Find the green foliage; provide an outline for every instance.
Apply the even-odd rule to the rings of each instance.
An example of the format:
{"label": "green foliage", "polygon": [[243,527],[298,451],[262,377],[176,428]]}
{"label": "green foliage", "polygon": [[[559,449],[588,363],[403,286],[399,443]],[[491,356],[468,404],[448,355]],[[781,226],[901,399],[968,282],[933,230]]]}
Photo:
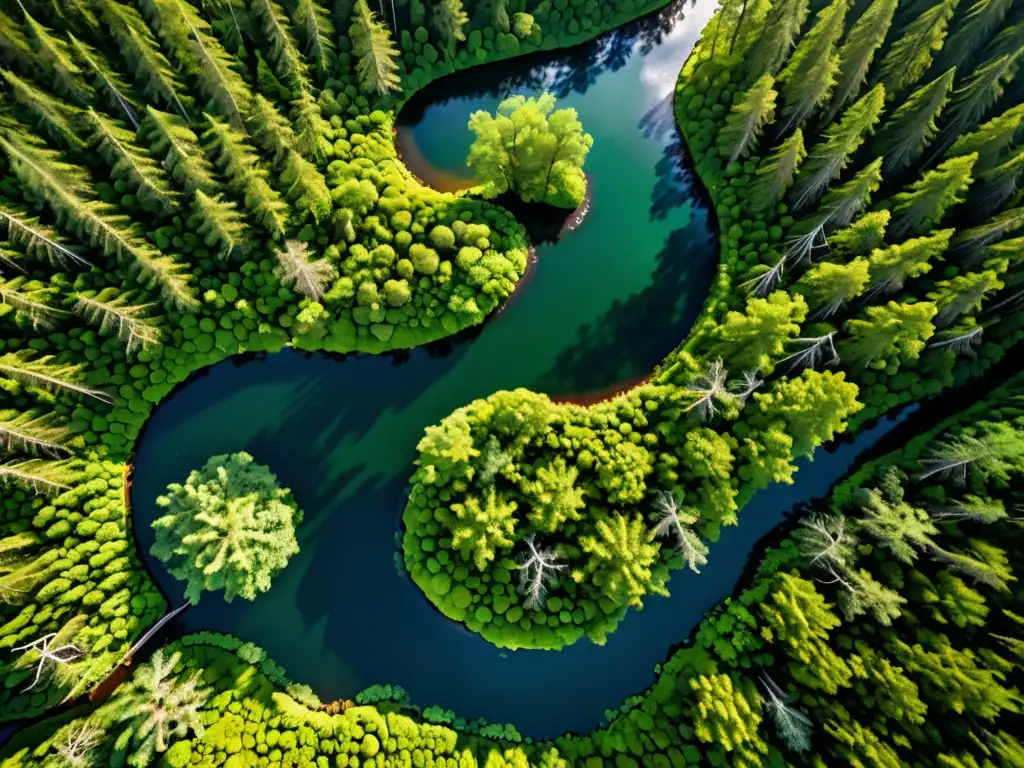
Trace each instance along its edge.
{"label": "green foliage", "polygon": [[288,490],[278,486],[274,475],[267,467],[255,463],[248,453],[214,456],[200,470],[192,471],[184,485],[171,483],[166,494],[156,500],[166,512],[152,523],[157,535],[151,552],[168,565],[168,570],[177,578],[186,582],[186,597],[195,604],[203,591],[224,590],[224,599],[230,602],[236,595],[249,600],[270,589],[272,579],[299,550],[293,527],[303,519]]}
{"label": "green foliage", "polygon": [[586,196],[586,180],[581,168],[593,143],[592,137],[584,132],[574,109],[555,110],[555,98],[548,93],[536,98],[512,96],[502,102],[495,116],[480,110],[471,115],[469,126],[475,137],[467,162],[486,197],[494,197],[505,192],[514,192],[527,201],[537,201],[568,208],[577,208]]}

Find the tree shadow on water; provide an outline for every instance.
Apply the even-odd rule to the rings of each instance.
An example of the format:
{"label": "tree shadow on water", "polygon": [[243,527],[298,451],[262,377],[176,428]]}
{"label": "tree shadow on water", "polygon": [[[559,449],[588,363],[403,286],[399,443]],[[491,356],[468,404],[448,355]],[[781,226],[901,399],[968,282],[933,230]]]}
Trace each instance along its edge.
{"label": "tree shadow on water", "polygon": [[681,340],[696,318],[714,275],[716,250],[714,236],[705,234],[694,226],[672,230],[657,257],[648,287],[624,300],[614,302],[600,319],[582,326],[574,343],[559,354],[553,367],[539,378],[536,386],[543,392],[586,393],[595,381],[625,381],[647,373]]}

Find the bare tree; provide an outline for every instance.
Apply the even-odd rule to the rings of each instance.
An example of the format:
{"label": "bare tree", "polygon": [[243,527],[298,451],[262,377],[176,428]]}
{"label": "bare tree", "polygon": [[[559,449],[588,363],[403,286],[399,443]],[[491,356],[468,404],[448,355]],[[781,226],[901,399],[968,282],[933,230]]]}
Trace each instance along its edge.
{"label": "bare tree", "polygon": [[757,371],[744,371],[742,375],[741,379],[735,380],[729,383],[728,388],[737,402],[738,406],[742,408],[746,403],[747,399],[759,388],[764,384],[764,381],[757,376]]}
{"label": "bare tree", "polygon": [[796,535],[801,551],[809,560],[811,565],[819,565],[823,567],[832,564],[843,567],[851,560],[856,541],[854,536],[847,528],[845,515],[816,515],[800,520]]}
{"label": "bare tree", "polygon": [[962,501],[952,500],[946,504],[932,506],[929,510],[932,519],[941,522],[952,522],[966,521],[988,523],[1007,518],[1007,514],[1003,503],[997,499],[991,499],[968,495]]}
{"label": "bare tree", "polygon": [[758,677],[767,696],[765,706],[771,716],[776,728],[776,732],[789,749],[798,752],[805,752],[811,747],[811,739],[812,723],[808,717],[788,704],[787,696],[768,674],[764,673]]}
{"label": "bare tree", "polygon": [[755,294],[761,297],[766,297],[774,290],[782,276],[787,260],[787,256],[782,256],[771,268],[756,277],[742,283],[739,287],[749,293]]}
{"label": "bare tree", "polygon": [[975,347],[981,344],[984,329],[981,325],[967,332],[952,335],[946,334],[936,334],[943,337],[928,344],[927,347],[932,349],[941,348],[949,348],[958,356],[976,357]]}
{"label": "bare tree", "polygon": [[73,723],[67,727],[61,739],[56,744],[57,755],[55,760],[47,761],[48,768],[89,768],[98,763],[99,756],[96,749],[100,743],[103,733],[101,729],[88,719],[80,723]]}
{"label": "bare tree", "polygon": [[917,476],[919,481],[935,475],[943,478],[950,477],[959,485],[965,485],[967,469],[970,465],[993,457],[993,453],[984,441],[967,435],[960,435],[947,442],[937,442],[927,457],[921,458],[918,462],[926,469]]}
{"label": "bare tree", "polygon": [[43,678],[45,672],[58,665],[65,665],[78,659],[85,654],[83,650],[71,643],[51,649],[51,642],[57,637],[57,633],[50,633],[30,643],[13,648],[12,651],[25,651],[21,660],[28,660],[32,653],[38,654],[38,659],[32,659],[32,663],[36,663],[36,672],[33,681],[22,693],[32,690]]}
{"label": "bare tree", "polygon": [[525,539],[527,550],[519,556],[520,577],[519,582],[519,592],[526,597],[524,607],[533,610],[542,609],[547,593],[548,586],[556,583],[558,574],[565,570],[567,566],[558,562],[558,554],[554,550],[538,548],[534,534]]}
{"label": "bare tree", "polygon": [[680,498],[675,494],[663,490],[655,493],[654,507],[657,523],[654,529],[655,536],[661,538],[674,538],[676,549],[684,559],[689,569],[696,573],[700,573],[698,566],[706,565],[707,561],[708,548],[701,538],[690,528],[698,519],[698,515],[680,511]]}
{"label": "bare tree", "polygon": [[313,260],[307,252],[308,247],[305,242],[290,240],[285,243],[284,249],[275,251],[275,256],[279,263],[276,273],[283,284],[293,287],[296,292],[316,301],[323,297],[328,284],[337,277],[337,269],[326,259]]}
{"label": "bare tree", "polygon": [[700,421],[706,421],[713,417],[717,410],[715,401],[730,397],[727,388],[727,372],[721,359],[717,359],[709,364],[705,373],[700,375],[689,385],[685,389],[700,396],[696,401],[686,408],[686,412],[695,411]]}
{"label": "bare tree", "polygon": [[827,218],[814,226],[808,233],[791,238],[787,241],[784,258],[792,261],[794,265],[799,265],[804,261],[813,262],[813,256],[816,251],[822,248],[829,249],[825,233],[825,226],[828,221]]}
{"label": "bare tree", "polygon": [[797,370],[807,367],[816,369],[828,355],[828,360],[824,362],[825,366],[838,364],[840,359],[834,345],[833,339],[836,332],[834,331],[822,336],[816,337],[802,337],[791,340],[796,344],[801,344],[802,348],[779,361],[779,365],[789,361],[790,370]]}

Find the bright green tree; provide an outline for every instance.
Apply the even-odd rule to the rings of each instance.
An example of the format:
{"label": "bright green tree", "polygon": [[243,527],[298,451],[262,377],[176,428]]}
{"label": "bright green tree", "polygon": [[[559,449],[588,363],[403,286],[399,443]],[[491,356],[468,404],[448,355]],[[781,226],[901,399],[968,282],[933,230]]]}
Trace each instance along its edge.
{"label": "bright green tree", "polygon": [[829,237],[829,246],[834,257],[839,258],[848,258],[853,256],[868,255],[875,249],[883,246],[888,225],[891,218],[891,212],[885,209],[867,213],[857,219],[848,226],[834,232]]}
{"label": "bright green tree", "polygon": [[[835,84],[839,63],[836,45],[843,32],[843,21],[849,5],[849,0],[834,0],[820,11],[813,26],[797,45],[786,67],[777,78],[785,107],[782,114],[787,126],[798,125],[827,100]],[[773,30],[766,30],[766,34],[771,34]]]}
{"label": "bright green tree", "polygon": [[976,67],[963,85],[954,91],[949,107],[946,113],[946,123],[943,130],[941,143],[944,148],[967,131],[973,129],[988,110],[1002,97],[1006,87],[1016,74],[1018,64],[1023,50],[989,60]]}
{"label": "bright green tree", "polygon": [[816,447],[834,438],[835,434],[844,430],[848,419],[863,407],[857,400],[858,387],[854,384],[845,380],[845,373],[821,372],[806,369],[797,377],[779,379],[767,393],[755,393],[753,397],[761,411],[770,422],[779,419],[785,422],[787,432],[793,439],[793,450],[795,455],[810,455]]}
{"label": "bright green tree", "polygon": [[756,215],[766,217],[774,211],[786,192],[793,184],[800,165],[806,156],[801,128],[797,128],[792,135],[775,148],[759,165],[751,189],[750,199]]}
{"label": "bright green tree", "polygon": [[895,195],[889,206],[893,214],[893,221],[889,232],[893,238],[924,235],[941,224],[950,208],[962,202],[966,191],[973,181],[972,168],[978,156],[972,154],[947,160],[933,170],[927,172],[906,190]]}
{"label": "bright green tree", "polygon": [[987,296],[1002,289],[1005,285],[994,270],[984,270],[980,272],[973,272],[957,276],[949,280],[941,281],[936,284],[935,291],[928,294],[928,298],[934,301],[939,309],[936,319],[936,324],[942,326],[952,323],[965,313],[972,313],[980,310]]}
{"label": "bright green tree", "polygon": [[559,456],[537,468],[533,480],[523,483],[523,493],[530,498],[530,509],[528,517],[532,524],[542,531],[553,532],[557,530],[567,521],[582,519],[582,510],[585,506],[584,489],[576,483],[579,475],[576,466],[568,466],[564,458]]}
{"label": "bright green tree", "polygon": [[628,518],[622,514],[598,519],[594,527],[594,534],[579,537],[579,546],[584,553],[589,555],[586,566],[586,572],[604,597],[616,605],[641,607],[643,597],[647,594],[667,594],[664,584],[664,578],[655,568],[660,546],[653,542],[654,533],[645,526],[642,516]]}
{"label": "bright green tree", "polygon": [[764,126],[774,119],[776,93],[773,87],[774,79],[769,73],[761,77],[745,92],[735,99],[723,127],[718,134],[717,145],[720,154],[729,158],[727,162],[732,163],[749,154],[753,149]]}
{"label": "bright green tree", "polygon": [[453,55],[457,42],[467,40],[463,29],[469,21],[469,16],[465,11],[461,0],[436,0],[431,20],[434,28],[440,39],[444,50],[448,52],[449,56]]}
{"label": "bright green tree", "polygon": [[825,121],[829,122],[848,104],[854,99],[865,81],[875,55],[885,38],[897,5],[897,0],[874,0],[871,4],[857,20],[846,35],[845,40],[838,53],[839,69],[836,88]]}
{"label": "bright green tree", "polygon": [[826,318],[834,314],[851,300],[862,294],[868,283],[869,277],[869,264],[866,258],[858,257],[845,264],[838,264],[827,262],[818,263],[805,272],[795,287],[796,291],[805,297],[810,307],[814,309],[818,316]]}
{"label": "bright green tree", "polygon": [[544,202],[561,207],[576,208],[586,195],[586,181],[582,167],[593,142],[592,137],[584,132],[574,109],[555,110],[555,97],[546,93],[539,97],[514,96],[502,101],[495,116],[480,110],[471,115],[469,126],[476,137],[471,147],[467,163],[484,189],[484,196],[495,197],[506,192],[514,192],[526,200]]}
{"label": "bright green tree", "polygon": [[972,4],[958,24],[956,30],[946,41],[936,58],[936,66],[940,68],[955,67],[962,68],[969,60],[1002,24],[1008,12],[1013,4],[1013,0],[978,0]]}
{"label": "bright green tree", "polygon": [[807,312],[807,306],[802,297],[791,295],[783,291],[776,291],[766,298],[755,298],[748,300],[745,313],[730,311],[723,322],[716,329],[711,357],[722,357],[732,369],[769,372],[774,365],[773,359],[783,354],[785,341],[797,335]]}
{"label": "bright green tree", "polygon": [[908,278],[917,277],[930,271],[934,261],[942,255],[948,247],[953,230],[939,230],[928,236],[914,239],[873,251],[870,258],[871,284],[874,292],[892,293],[902,288]]}
{"label": "bright green tree", "polygon": [[786,61],[790,52],[797,41],[808,14],[808,0],[781,0],[772,3],[758,38],[746,57],[750,71],[758,76],[767,73],[774,76]]}
{"label": "bright green tree", "polygon": [[869,307],[865,312],[865,319],[852,319],[845,324],[849,337],[839,343],[838,348],[841,357],[846,361],[881,370],[917,359],[934,330],[933,320],[937,310],[932,302],[920,302],[913,304],[890,302],[886,305]]}
{"label": "bright green tree", "polygon": [[880,73],[889,99],[894,99],[908,87],[918,81],[931,65],[934,52],[940,49],[945,38],[948,23],[953,15],[959,0],[943,0],[928,8],[902,31],[902,35],[894,42],[880,65]]}
{"label": "bright green tree", "polygon": [[934,80],[914,91],[884,122],[877,138],[873,143],[873,150],[884,157],[884,169],[888,171],[904,169],[918,160],[937,133],[936,120],[947,103],[957,70],[951,68]]}
{"label": "bright green tree", "polygon": [[391,91],[401,91],[398,63],[399,52],[392,40],[390,29],[376,18],[376,14],[370,10],[366,0],[356,0],[353,9],[352,24],[349,30],[349,36],[352,42],[353,53],[357,59],[356,72],[362,90],[367,93],[385,94]]}
{"label": "bright green tree", "polygon": [[689,713],[693,721],[694,732],[699,740],[721,748],[732,755],[737,765],[760,765],[769,749],[758,732],[762,718],[759,703],[759,697],[753,685],[738,675],[713,674],[709,676],[701,675],[689,679],[693,703]]}
{"label": "bright green tree", "polygon": [[492,486],[483,502],[473,496],[466,496],[465,501],[451,504],[451,515],[447,517],[451,533],[452,547],[460,551],[464,559],[472,561],[480,571],[484,571],[500,550],[512,548],[516,522],[514,514],[518,504],[498,497],[496,488]]}
{"label": "bright green tree", "polygon": [[974,153],[979,156],[974,168],[979,171],[984,171],[999,165],[1006,150],[1014,144],[1024,125],[1024,102],[1013,106],[970,132],[959,137],[947,153],[949,157],[962,156]]}
{"label": "bright green tree", "polygon": [[254,462],[251,455],[242,452],[211,457],[201,470],[192,471],[184,485],[175,483],[168,486],[168,493],[158,498],[156,503],[166,511],[152,523],[157,536],[150,552],[168,565],[169,573],[186,583],[186,598],[197,604],[202,592],[224,589],[224,599],[230,602],[236,595],[249,600],[270,589],[272,579],[298,550],[294,526],[303,519],[288,490],[280,487],[270,469]]}

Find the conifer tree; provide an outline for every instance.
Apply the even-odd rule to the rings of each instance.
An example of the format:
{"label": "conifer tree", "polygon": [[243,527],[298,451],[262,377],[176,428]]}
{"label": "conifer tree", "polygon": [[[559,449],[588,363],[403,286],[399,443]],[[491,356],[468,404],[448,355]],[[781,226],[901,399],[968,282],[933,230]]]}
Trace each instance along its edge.
{"label": "conifer tree", "polygon": [[252,100],[247,122],[249,134],[254,143],[270,158],[273,164],[278,165],[286,158],[296,145],[291,123],[263,94],[256,93]]}
{"label": "conifer tree", "polygon": [[579,542],[580,549],[589,556],[586,565],[586,573],[590,575],[595,586],[600,590],[602,597],[616,605],[640,607],[644,596],[648,594],[667,594],[664,584],[664,577],[654,568],[660,547],[653,541],[653,532],[646,527],[641,516],[629,518],[619,514],[597,520],[593,534],[581,536]]}
{"label": "conifer tree", "polygon": [[917,277],[930,271],[934,263],[947,249],[954,230],[948,229],[934,232],[930,235],[913,239],[881,249],[874,250],[870,257],[870,271],[872,292],[892,293],[902,288],[908,278]]}
{"label": "conifer tree", "polygon": [[1001,30],[984,50],[984,56],[991,58],[1014,53],[1024,45],[1024,19],[1010,26],[1007,26]]}
{"label": "conifer tree", "polygon": [[26,121],[38,127],[46,137],[56,145],[73,153],[80,153],[85,146],[76,129],[76,125],[81,119],[82,112],[79,108],[66,104],[36,86],[30,81],[23,80],[9,70],[0,69],[0,74],[17,107],[26,117]]}
{"label": "conifer tree", "polygon": [[269,45],[268,60],[273,66],[277,76],[296,96],[304,90],[309,90],[306,60],[302,55],[295,40],[289,21],[276,0],[248,0],[248,8],[258,22],[263,34]]}
{"label": "conifer tree", "polygon": [[894,99],[908,87],[918,81],[931,65],[934,52],[941,48],[946,35],[947,26],[954,13],[959,0],[943,0],[929,7],[904,29],[880,64],[880,76],[889,99]]}
{"label": "conifer tree", "polygon": [[971,170],[977,157],[974,153],[945,161],[934,170],[926,172],[922,178],[910,185],[909,189],[894,196],[889,206],[893,214],[893,222],[889,231],[894,238],[902,238],[911,235],[921,235],[940,225],[947,211],[964,200],[964,194],[972,182]]}
{"label": "conifer tree", "polygon": [[117,336],[128,354],[159,345],[162,335],[159,324],[148,316],[152,313],[152,305],[131,303],[131,298],[115,288],[107,288],[92,294],[76,293],[73,311],[98,328],[100,334]]}
{"label": "conifer tree", "polygon": [[817,16],[814,25],[798,44],[787,65],[777,79],[784,105],[782,116],[786,121],[785,126],[798,125],[827,100],[835,84],[835,77],[838,70],[838,56],[835,45],[843,34],[843,22],[850,0],[833,0]]}
{"label": "conifer tree", "polygon": [[871,4],[850,29],[838,53],[839,70],[835,92],[825,122],[831,122],[835,116],[855,98],[866,79],[872,62],[877,51],[884,41],[897,5],[897,0],[874,0]]}
{"label": "conifer tree", "polygon": [[771,370],[774,358],[783,354],[785,342],[799,333],[800,325],[806,317],[807,307],[802,297],[790,295],[783,291],[776,291],[766,298],[753,298],[748,300],[745,313],[732,311],[727,314],[724,322],[717,327],[710,355],[728,361],[730,368],[766,372]]}
{"label": "conifer tree", "polygon": [[997,117],[993,118],[969,133],[961,135],[947,152],[947,156],[954,157],[975,153],[979,156],[974,167],[976,171],[981,172],[999,165],[1006,150],[1012,146],[1024,127],[1024,103],[1010,107]]}
{"label": "conifer tree", "polygon": [[162,107],[172,110],[184,119],[189,120],[188,100],[179,96],[180,87],[176,80],[174,70],[160,49],[143,19],[131,6],[112,0],[95,0],[100,18],[112,36],[123,59],[133,68],[134,83],[144,97],[158,99]]}
{"label": "conifer tree", "polygon": [[760,164],[753,181],[750,198],[756,215],[766,217],[774,210],[794,181],[801,163],[806,156],[801,128],[797,128],[792,135],[775,148]]}
{"label": "conifer tree", "polygon": [[69,33],[68,37],[72,48],[72,53],[95,92],[106,106],[120,114],[137,130],[139,126],[136,110],[127,97],[129,91],[128,86],[119,75],[102,56]]}
{"label": "conifer tree", "polygon": [[444,49],[450,57],[454,55],[455,47],[458,41],[465,41],[466,37],[463,29],[470,19],[465,11],[461,0],[436,0],[431,20],[433,26],[438,35]]}
{"label": "conifer tree", "polygon": [[948,102],[956,71],[953,67],[934,80],[913,92],[883,124],[878,136],[872,144],[873,150],[884,157],[884,168],[886,172],[899,171],[908,167],[918,160],[937,133],[936,120]]}
{"label": "conifer tree", "polygon": [[36,55],[41,65],[41,69],[46,72],[46,85],[61,97],[79,106],[83,106],[91,102],[92,94],[84,78],[84,74],[73,59],[68,43],[53,35],[51,31],[39,23],[23,8],[25,22],[35,43]]}
{"label": "conifer tree", "polygon": [[192,214],[189,221],[208,247],[217,248],[217,255],[224,261],[238,248],[244,248],[248,243],[245,224],[242,216],[238,213],[236,204],[225,199],[222,195],[208,196],[200,189],[195,189]]}
{"label": "conifer tree", "polygon": [[886,209],[866,213],[848,226],[829,235],[829,245],[834,257],[843,258],[859,255],[868,256],[874,249],[883,247],[887,228],[891,217],[891,212]]}
{"label": "conifer tree", "polygon": [[969,196],[970,207],[973,214],[980,216],[990,215],[1013,197],[1018,191],[1020,179],[1024,173],[1024,150],[1019,150],[1005,162],[995,167],[977,174],[975,183]]}
{"label": "conifer tree", "polygon": [[[41,459],[27,459],[0,463],[0,486],[16,485],[22,488],[27,488],[37,495],[54,496],[69,490],[75,477],[68,469],[67,462]],[[49,572],[48,568],[41,573],[24,573],[18,572],[20,576],[26,576],[33,579],[43,579]]]}
{"label": "conifer tree", "polygon": [[324,145],[328,143],[323,138],[324,132],[329,127],[323,118],[317,101],[310,92],[303,92],[293,103],[290,113],[291,120],[294,127],[294,147],[304,157],[313,162],[322,162],[326,156],[327,152]]}
{"label": "conifer tree", "polygon": [[6,230],[7,241],[20,246],[26,254],[33,258],[46,261],[50,266],[68,269],[79,267],[92,267],[91,263],[69,247],[55,230],[40,223],[38,218],[30,217],[22,211],[11,209],[7,210],[0,208],[0,226]]}
{"label": "conifer tree", "polygon": [[882,158],[877,158],[862,169],[848,182],[835,189],[831,189],[823,196],[817,218],[822,229],[833,229],[847,226],[867,207],[874,192],[878,189],[882,182],[881,167]]}
{"label": "conifer tree", "polygon": [[354,54],[357,59],[356,70],[363,92],[384,95],[391,91],[401,90],[398,63],[399,52],[393,43],[390,32],[386,26],[376,20],[375,14],[370,10],[366,0],[356,0],[353,10],[352,24],[349,31]]}
{"label": "conifer tree", "polygon": [[52,331],[66,313],[52,306],[47,301],[50,292],[32,288],[33,284],[24,277],[16,277],[9,280],[0,279],[0,313],[6,313],[5,307],[9,307],[17,317],[23,320],[35,331]]}
{"label": "conifer tree", "polygon": [[85,377],[81,366],[57,361],[51,355],[37,356],[34,352],[26,351],[6,353],[0,357],[0,376],[26,387],[35,387],[54,394],[88,398],[105,403],[112,403],[113,399],[108,392],[85,385],[82,381]]}
{"label": "conifer tree", "polygon": [[975,127],[990,107],[994,105],[1003,94],[1006,85],[1013,77],[1016,72],[1017,62],[1024,50],[982,63],[975,69],[962,87],[954,91],[946,116],[946,122],[935,154],[940,153],[965,132]]}
{"label": "conifer tree", "polygon": [[935,291],[928,294],[928,298],[934,301],[939,309],[936,319],[936,325],[944,326],[953,322],[966,312],[975,312],[980,309],[988,294],[1001,290],[1004,286],[996,272],[991,269],[959,275],[949,280],[940,281],[936,284]]}
{"label": "conifer tree", "polygon": [[851,156],[863,142],[879,119],[884,105],[884,86],[878,85],[850,107],[839,122],[831,125],[827,128],[821,141],[810,150],[806,161],[802,164],[790,195],[796,210],[808,207],[818,199],[830,183],[837,178],[848,163]]}
{"label": "conifer tree", "polygon": [[192,194],[200,190],[213,195],[219,186],[215,179],[213,169],[200,147],[199,139],[186,122],[177,116],[148,107],[139,131],[139,138],[149,145],[151,154],[160,161],[162,166],[185,192]]}
{"label": "conifer tree", "polygon": [[746,58],[751,74],[757,76],[766,73],[774,76],[786,61],[799,36],[808,14],[808,0],[780,0],[771,5],[760,34]]}
{"label": "conifer tree", "polygon": [[801,278],[795,286],[795,290],[805,297],[809,306],[813,309],[816,316],[827,318],[839,311],[844,305],[861,294],[867,286],[869,278],[869,261],[862,257],[858,257],[845,264],[835,264],[828,262],[822,262],[811,267]]}
{"label": "conifer tree", "polygon": [[298,0],[292,13],[292,19],[305,45],[305,53],[307,58],[312,61],[318,76],[323,80],[327,77],[335,59],[335,42],[336,34],[329,13],[318,0]]}
{"label": "conifer tree", "polygon": [[112,179],[123,180],[144,206],[148,206],[169,216],[174,213],[176,206],[175,194],[171,187],[170,180],[162,169],[135,144],[135,133],[124,128],[112,120],[90,109],[87,113],[87,123],[91,132],[90,147],[110,165]]}
{"label": "conifer tree", "polygon": [[895,365],[916,360],[934,332],[933,319],[936,313],[936,305],[930,302],[920,302],[913,304],[904,304],[891,301],[887,305],[867,307],[864,318],[852,319],[846,323],[848,338],[841,341],[837,349],[843,359],[876,369],[883,370]]}
{"label": "conifer tree", "polygon": [[720,154],[729,157],[728,162],[734,163],[752,151],[764,125],[774,120],[776,92],[773,87],[775,81],[769,73],[761,77],[745,92],[735,99],[723,127],[718,135],[717,144]]}
{"label": "conifer tree", "polygon": [[508,11],[508,0],[487,0],[476,4],[477,10],[474,20],[474,25],[484,29],[491,27],[497,32],[507,33],[511,30]]}
{"label": "conifer tree", "polygon": [[1013,0],[977,0],[967,11],[963,19],[959,20],[956,30],[945,43],[936,58],[936,66],[941,69],[956,67],[966,71],[966,65],[972,57],[1001,25],[1013,3]]}

